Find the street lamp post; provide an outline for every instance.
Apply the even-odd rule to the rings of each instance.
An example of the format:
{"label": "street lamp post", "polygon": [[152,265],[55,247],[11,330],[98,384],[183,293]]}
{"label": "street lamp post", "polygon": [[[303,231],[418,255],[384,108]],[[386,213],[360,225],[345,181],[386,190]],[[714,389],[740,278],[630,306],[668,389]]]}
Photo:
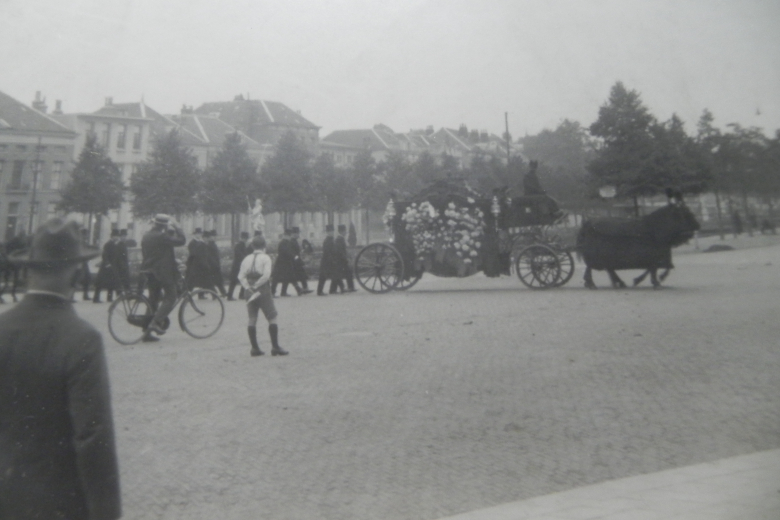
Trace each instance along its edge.
{"label": "street lamp post", "polygon": [[40,166],[41,136],[38,136],[38,142],[36,146],[35,160],[33,166],[33,181],[28,228],[28,235],[32,235],[34,230],[33,229],[34,219],[36,208],[37,182]]}

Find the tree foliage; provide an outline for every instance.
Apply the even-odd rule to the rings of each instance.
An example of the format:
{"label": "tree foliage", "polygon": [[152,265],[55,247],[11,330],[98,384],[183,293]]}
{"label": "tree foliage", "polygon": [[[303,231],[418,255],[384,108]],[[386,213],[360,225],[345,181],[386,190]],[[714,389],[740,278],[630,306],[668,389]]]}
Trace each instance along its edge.
{"label": "tree foliage", "polygon": [[644,105],[638,92],[626,89],[622,82],[617,82],[612,88],[607,103],[600,107],[597,121],[590,126],[591,135],[600,139],[595,158],[588,164],[588,169],[596,183],[600,185],[611,185],[616,188],[619,197],[635,197],[641,195],[653,195],[663,188],[656,177],[656,172],[651,165],[651,159],[653,152],[653,139],[652,130],[655,120]]}
{"label": "tree foliage", "polygon": [[204,212],[212,214],[238,214],[246,211],[247,204],[255,199],[260,192],[258,169],[257,163],[248,155],[246,146],[242,141],[241,137],[237,132],[227,136],[221,149],[203,174],[203,190],[201,196],[201,207]]}
{"label": "tree foliage", "polygon": [[263,195],[265,213],[278,212],[292,212],[318,209],[314,189],[311,157],[304,144],[300,142],[294,133],[289,132],[282,136],[277,144],[275,153],[263,165],[261,169],[261,187]]}
{"label": "tree foliage", "polygon": [[336,168],[331,155],[322,153],[316,160],[313,166],[313,181],[317,197],[318,209],[328,212],[345,212],[356,205],[356,187],[348,170]]}
{"label": "tree foliage", "polygon": [[538,177],[547,193],[565,206],[579,208],[587,204],[592,188],[589,184],[589,177],[587,167],[594,157],[593,143],[588,131],[577,122],[564,120],[555,130],[546,129],[536,135],[528,136],[521,139],[525,155],[530,159],[539,161]]}
{"label": "tree foliage", "polygon": [[174,129],[156,139],[148,160],[141,164],[131,178],[130,189],[134,197],[132,204],[133,212],[136,216],[145,217],[160,213],[166,213],[178,216],[195,212],[198,208],[201,185],[201,177],[196,158],[188,148],[183,145],[177,130]]}
{"label": "tree foliage", "polygon": [[106,155],[104,148],[98,144],[96,135],[89,133],[69,180],[60,193],[61,197],[58,205],[58,209],[70,212],[78,212],[87,214],[104,215],[110,210],[118,208],[123,200],[123,194],[124,188],[119,167]]}

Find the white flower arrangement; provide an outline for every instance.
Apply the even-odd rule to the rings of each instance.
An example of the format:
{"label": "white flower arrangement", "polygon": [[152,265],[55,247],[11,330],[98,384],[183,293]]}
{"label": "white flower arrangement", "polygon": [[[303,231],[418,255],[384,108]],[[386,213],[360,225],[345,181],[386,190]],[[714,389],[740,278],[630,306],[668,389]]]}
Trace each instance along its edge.
{"label": "white flower arrangement", "polygon": [[[480,268],[479,252],[485,234],[484,213],[479,208],[472,206],[459,207],[453,202],[449,202],[445,210],[440,214],[428,200],[418,204],[411,204],[401,217],[412,239],[418,262],[425,265],[428,271],[433,261],[453,265],[461,276],[471,274]],[[474,200],[469,197],[468,201],[473,204]]]}

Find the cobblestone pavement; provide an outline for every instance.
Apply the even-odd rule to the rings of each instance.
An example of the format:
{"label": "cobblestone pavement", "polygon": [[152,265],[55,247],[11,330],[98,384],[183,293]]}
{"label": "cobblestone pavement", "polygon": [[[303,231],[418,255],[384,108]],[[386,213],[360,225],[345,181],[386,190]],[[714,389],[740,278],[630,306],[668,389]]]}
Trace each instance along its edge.
{"label": "cobblestone pavement", "polygon": [[[515,278],[488,279],[481,276],[452,280],[426,277],[409,292],[374,296],[362,291],[342,296],[278,298],[281,344],[292,352],[287,358],[250,358],[242,302],[229,302],[224,328],[214,337],[196,342],[175,327],[158,343],[124,347],[114,343],[105,329],[107,304],[77,303],[77,311],[104,331],[111,374],[126,519],[432,519],[619,478],[780,448],[780,246],[717,253],[680,254],[665,289],[611,290],[603,273],[595,275],[599,292],[582,288],[582,265],[566,287],[548,291],[529,291]],[[261,326],[263,349],[270,350]]]}

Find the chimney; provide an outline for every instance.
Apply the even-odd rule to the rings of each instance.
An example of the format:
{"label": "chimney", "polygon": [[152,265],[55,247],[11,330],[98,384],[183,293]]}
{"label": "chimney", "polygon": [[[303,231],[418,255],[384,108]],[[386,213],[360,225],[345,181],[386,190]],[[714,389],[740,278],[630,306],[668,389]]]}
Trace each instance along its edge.
{"label": "chimney", "polygon": [[46,114],[48,108],[45,101],[45,98],[42,98],[41,91],[36,91],[35,99],[32,104],[32,108]]}
{"label": "chimney", "polygon": [[111,97],[106,97],[105,100],[105,106],[109,107],[113,105],[113,98]]}
{"label": "chimney", "polygon": [[62,107],[62,101],[60,100],[56,100],[55,105],[55,110],[53,111],[53,115],[61,115],[63,114]]}

